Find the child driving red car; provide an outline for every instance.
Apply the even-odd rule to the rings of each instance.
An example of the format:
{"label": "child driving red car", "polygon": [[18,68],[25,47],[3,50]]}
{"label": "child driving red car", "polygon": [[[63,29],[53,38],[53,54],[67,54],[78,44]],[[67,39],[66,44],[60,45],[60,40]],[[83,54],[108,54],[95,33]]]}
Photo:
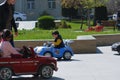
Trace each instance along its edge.
{"label": "child driving red car", "polygon": [[2,51],[1,56],[2,57],[11,57],[11,54],[18,54],[23,55],[21,54],[13,47],[12,46],[9,41],[11,40],[12,32],[10,30],[6,29],[4,29],[2,33],[2,39],[0,43],[0,50]]}

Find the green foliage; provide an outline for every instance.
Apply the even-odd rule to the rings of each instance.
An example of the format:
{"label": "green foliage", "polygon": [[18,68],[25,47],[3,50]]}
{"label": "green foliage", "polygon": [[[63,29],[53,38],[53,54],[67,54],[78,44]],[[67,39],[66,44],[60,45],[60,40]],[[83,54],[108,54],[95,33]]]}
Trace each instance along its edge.
{"label": "green foliage", "polygon": [[[43,30],[36,28],[38,29],[30,30],[25,30],[27,31],[23,30],[19,31],[19,34],[16,38],[15,36],[15,40],[38,40],[49,39],[53,39],[52,35],[51,34],[53,30]],[[114,29],[108,29],[110,30],[106,29],[108,30],[101,32],[93,32],[95,31],[91,32],[86,32],[79,30],[79,26],[77,27],[78,26],[73,26],[72,29],[58,29],[58,30],[62,36],[64,40],[65,39],[76,39],[77,36],[84,35],[93,35],[100,34],[98,35],[107,34],[119,34],[120,32],[120,31],[116,31],[118,30],[114,31],[112,30]],[[72,24],[75,25],[77,24]]]}
{"label": "green foliage", "polygon": [[[113,28],[104,27],[104,30],[101,32],[94,32],[96,31],[90,32],[85,32],[84,30],[88,29],[87,28],[86,23],[85,25],[86,21],[84,21],[83,30],[80,30],[80,22],[82,21],[78,20],[72,20],[72,22],[65,22],[69,25],[71,25],[71,29],[67,29],[63,28],[65,29],[61,28],[57,29],[60,33],[62,35],[63,39],[76,39],[77,36],[84,35],[93,35],[100,34],[98,35],[107,34],[120,34],[120,31],[117,30],[113,31]],[[45,30],[37,28],[36,28],[32,30],[21,30],[17,31],[19,32],[19,34],[16,38],[15,36],[15,40],[40,40],[45,39],[43,40],[48,39],[53,39],[53,38],[51,34],[53,30]]]}
{"label": "green foliage", "polygon": [[65,21],[62,21],[60,27],[61,28],[71,28],[70,24],[69,26]]}
{"label": "green foliage", "polygon": [[52,16],[40,16],[42,17],[38,18],[37,28],[38,26],[38,28],[47,29],[54,29],[55,28],[55,24],[54,19]]}
{"label": "green foliage", "polygon": [[71,8],[70,7],[78,8],[83,7],[88,9],[89,8],[97,7],[104,6],[105,6],[105,4],[109,1],[107,0],[62,0],[62,6],[66,8],[67,7]]}
{"label": "green foliage", "polygon": [[72,8],[70,7],[79,8],[83,5],[81,5],[81,0],[62,0],[61,5],[62,3],[62,7],[67,8]]}

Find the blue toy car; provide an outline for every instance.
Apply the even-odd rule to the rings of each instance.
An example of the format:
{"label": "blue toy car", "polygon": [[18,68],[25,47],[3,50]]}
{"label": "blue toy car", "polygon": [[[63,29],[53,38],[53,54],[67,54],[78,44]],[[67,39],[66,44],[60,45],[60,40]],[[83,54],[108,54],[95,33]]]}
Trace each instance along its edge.
{"label": "blue toy car", "polygon": [[71,58],[74,54],[72,48],[68,45],[73,41],[69,40],[66,40],[64,41],[65,47],[58,49],[54,48],[54,46],[49,42],[43,44],[45,45],[41,46],[38,46],[34,48],[34,51],[39,55],[50,57],[54,57],[60,59],[62,58],[66,60],[70,60]]}

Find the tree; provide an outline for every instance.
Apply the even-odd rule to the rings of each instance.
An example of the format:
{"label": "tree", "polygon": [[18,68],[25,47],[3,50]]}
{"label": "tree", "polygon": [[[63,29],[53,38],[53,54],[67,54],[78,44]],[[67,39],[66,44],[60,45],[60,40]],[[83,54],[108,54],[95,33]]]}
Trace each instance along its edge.
{"label": "tree", "polygon": [[[81,8],[89,9],[88,10],[88,15],[90,15],[90,9],[102,6],[105,6],[107,1],[109,0],[62,0],[62,6],[67,8],[68,7]],[[90,21],[90,16],[88,16],[88,22],[89,20],[88,24],[89,24],[88,26],[90,26]],[[82,27],[81,28],[82,30]]]}
{"label": "tree", "polygon": [[78,10],[74,8],[62,8],[62,16],[72,18],[76,17],[77,13],[78,15]]}
{"label": "tree", "polygon": [[102,7],[95,7],[95,12],[94,21],[94,25],[96,25],[96,21],[98,20],[99,21],[104,20],[108,20],[107,13],[107,8],[104,6],[100,6]]}
{"label": "tree", "polygon": [[78,8],[82,7],[81,2],[81,0],[62,0],[62,2],[61,2],[63,7],[68,8],[75,7],[73,8]]}
{"label": "tree", "polygon": [[[83,8],[82,4],[81,3],[82,0],[62,0],[62,7],[65,8],[69,8],[82,9]],[[81,20],[82,22],[81,21],[81,25],[80,29],[82,29],[83,21],[82,17]],[[80,11],[82,12],[83,10]],[[80,15],[82,16],[82,14]]]}
{"label": "tree", "polygon": [[62,3],[63,10],[64,9],[68,8],[66,9],[69,10],[69,14],[68,12],[70,19],[71,17],[71,15],[73,11],[72,9],[74,8],[76,11],[83,6],[80,4],[80,0],[62,0],[61,4]]}
{"label": "tree", "polygon": [[107,4],[105,3],[109,1],[107,0],[62,0],[61,4],[62,4],[63,7],[70,8],[72,7],[77,8],[83,7],[89,9],[97,7],[104,6]]}
{"label": "tree", "polygon": [[[109,0],[109,2],[107,4],[108,12],[109,14],[113,14],[117,12],[120,8],[120,0]],[[112,4],[112,5],[111,6],[111,4]]]}

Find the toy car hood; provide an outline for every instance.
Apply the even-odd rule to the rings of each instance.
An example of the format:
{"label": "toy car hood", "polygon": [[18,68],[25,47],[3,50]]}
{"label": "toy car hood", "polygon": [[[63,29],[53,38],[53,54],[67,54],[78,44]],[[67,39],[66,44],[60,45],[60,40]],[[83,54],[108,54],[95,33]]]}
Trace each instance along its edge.
{"label": "toy car hood", "polygon": [[34,50],[36,53],[40,53],[41,52],[43,48],[46,48],[43,46],[38,46],[34,48]]}

